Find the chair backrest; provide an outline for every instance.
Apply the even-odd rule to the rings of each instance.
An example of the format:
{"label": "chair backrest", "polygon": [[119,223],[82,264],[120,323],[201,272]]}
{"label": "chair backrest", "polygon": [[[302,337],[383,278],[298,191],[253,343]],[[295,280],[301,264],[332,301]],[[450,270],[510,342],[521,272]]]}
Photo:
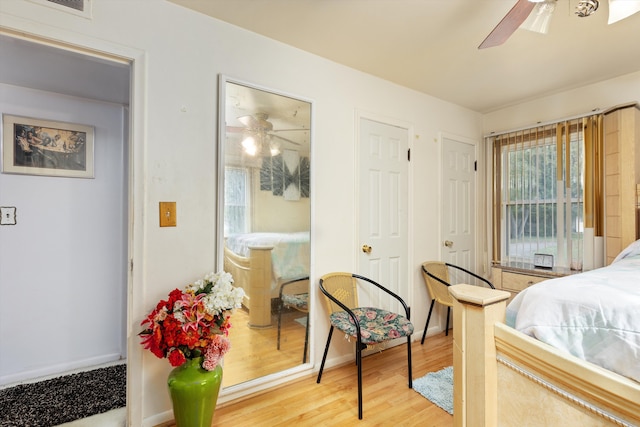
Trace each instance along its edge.
{"label": "chair backrest", "polygon": [[[453,300],[448,291],[448,286],[450,285],[449,272],[447,265],[444,262],[431,261],[422,263],[421,271],[431,298],[436,300],[438,303],[449,306],[453,306]],[[434,276],[447,284],[445,284],[430,276],[430,275]]]}
{"label": "chair backrest", "polygon": [[[320,285],[331,295],[350,309],[358,307],[357,288],[357,282],[355,277],[353,277],[352,273],[339,272],[323,275],[320,279]],[[329,314],[339,311],[344,311],[340,306],[333,302],[330,298],[325,295],[325,300]]]}

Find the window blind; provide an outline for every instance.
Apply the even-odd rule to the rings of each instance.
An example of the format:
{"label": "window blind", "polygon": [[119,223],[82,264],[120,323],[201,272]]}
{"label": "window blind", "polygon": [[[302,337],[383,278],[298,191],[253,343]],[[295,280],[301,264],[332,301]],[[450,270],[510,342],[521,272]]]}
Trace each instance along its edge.
{"label": "window blind", "polygon": [[493,258],[494,262],[531,263],[535,253],[553,254],[556,265],[581,268],[585,227],[594,227],[594,222],[601,224],[601,182],[601,158],[597,156],[601,151],[601,117],[594,115],[514,131],[488,137],[488,142],[493,145]]}

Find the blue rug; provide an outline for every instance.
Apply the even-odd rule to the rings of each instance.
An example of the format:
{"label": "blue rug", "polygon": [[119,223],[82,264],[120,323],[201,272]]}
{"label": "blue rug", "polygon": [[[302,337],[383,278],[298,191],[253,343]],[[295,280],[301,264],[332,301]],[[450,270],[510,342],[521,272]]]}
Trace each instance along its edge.
{"label": "blue rug", "polygon": [[413,381],[413,389],[432,402],[449,413],[453,415],[453,367],[450,366],[436,372],[429,373],[422,377]]}

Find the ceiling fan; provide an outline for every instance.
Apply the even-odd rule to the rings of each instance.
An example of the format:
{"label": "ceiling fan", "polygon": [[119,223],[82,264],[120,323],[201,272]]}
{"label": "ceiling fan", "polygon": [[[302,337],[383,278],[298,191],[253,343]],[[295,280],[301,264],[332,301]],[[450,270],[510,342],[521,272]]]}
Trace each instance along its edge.
{"label": "ceiling fan", "polygon": [[280,153],[280,141],[300,147],[301,143],[277,134],[278,132],[310,131],[306,128],[275,129],[272,122],[268,121],[269,115],[261,112],[253,115],[247,115],[238,117],[238,121],[244,125],[244,127],[232,126],[226,126],[227,132],[236,132],[243,133],[242,145],[245,151],[251,155],[255,155],[268,147],[271,155],[274,156]]}
{"label": "ceiling fan", "polygon": [[[482,49],[501,45],[521,26],[532,31],[543,33],[547,32],[550,19],[554,12],[557,0],[518,0],[513,7],[490,33],[477,49]],[[609,6],[609,15],[608,24],[611,24],[634,14],[640,11],[640,0],[608,0]],[[580,17],[591,16],[599,7],[599,0],[579,0],[574,13]]]}

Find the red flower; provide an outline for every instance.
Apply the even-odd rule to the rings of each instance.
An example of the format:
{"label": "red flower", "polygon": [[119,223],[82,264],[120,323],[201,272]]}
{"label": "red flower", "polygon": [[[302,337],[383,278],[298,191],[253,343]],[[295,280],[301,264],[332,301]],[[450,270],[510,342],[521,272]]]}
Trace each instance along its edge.
{"label": "red flower", "polygon": [[182,365],[186,360],[186,358],[182,352],[178,349],[174,349],[169,353],[168,358],[171,365],[171,366],[176,367]]}
{"label": "red flower", "polygon": [[173,309],[175,302],[182,299],[184,292],[179,289],[174,289],[169,295],[169,300],[167,304],[167,306],[171,312],[172,308]]}

